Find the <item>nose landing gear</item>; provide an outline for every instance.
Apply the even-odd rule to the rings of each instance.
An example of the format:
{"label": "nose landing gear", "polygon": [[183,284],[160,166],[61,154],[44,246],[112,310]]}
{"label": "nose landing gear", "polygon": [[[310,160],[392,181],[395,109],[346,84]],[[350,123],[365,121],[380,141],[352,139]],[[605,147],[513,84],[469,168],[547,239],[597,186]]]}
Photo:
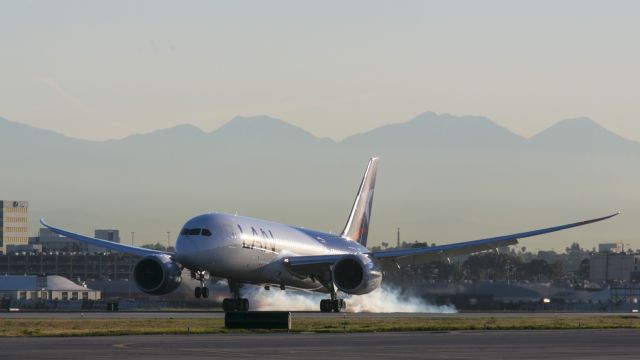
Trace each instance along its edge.
{"label": "nose landing gear", "polygon": [[198,280],[200,282],[200,286],[196,287],[194,291],[195,298],[208,298],[209,294],[209,290],[206,285],[209,277],[207,271],[192,271],[191,274],[192,279]]}
{"label": "nose landing gear", "polygon": [[195,297],[198,298],[202,297],[203,298],[208,298],[209,294],[209,290],[208,287],[196,287],[194,293]]}

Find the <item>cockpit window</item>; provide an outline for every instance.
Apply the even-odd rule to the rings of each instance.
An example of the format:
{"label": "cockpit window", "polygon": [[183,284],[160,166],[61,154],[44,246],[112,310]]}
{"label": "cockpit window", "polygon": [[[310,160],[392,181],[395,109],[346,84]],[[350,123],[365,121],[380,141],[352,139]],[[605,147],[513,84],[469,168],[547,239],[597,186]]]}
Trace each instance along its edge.
{"label": "cockpit window", "polygon": [[200,228],[196,228],[194,229],[190,229],[189,231],[189,235],[200,235],[201,230]]}
{"label": "cockpit window", "polygon": [[204,228],[203,230],[202,228],[202,235],[205,236],[210,236],[212,235],[209,229]]}
{"label": "cockpit window", "polygon": [[182,229],[182,230],[180,234],[183,235],[189,235],[189,229],[186,228]]}

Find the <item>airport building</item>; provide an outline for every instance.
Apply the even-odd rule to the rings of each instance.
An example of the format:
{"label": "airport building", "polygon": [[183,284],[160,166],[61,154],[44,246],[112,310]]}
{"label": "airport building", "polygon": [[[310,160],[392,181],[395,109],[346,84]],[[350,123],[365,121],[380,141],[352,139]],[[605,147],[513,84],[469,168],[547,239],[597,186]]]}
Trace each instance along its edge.
{"label": "airport building", "polygon": [[[117,243],[121,243],[120,242],[119,230],[109,229],[96,229],[94,233],[94,237],[100,239],[109,241]],[[95,253],[101,253],[107,251],[104,248],[93,245],[88,245],[88,252],[92,254]]]}
{"label": "airport building", "polygon": [[40,300],[45,301],[49,300],[70,301],[97,300],[101,300],[101,292],[78,285],[66,278],[56,275],[43,276],[27,275],[4,275],[0,277],[0,297],[18,301],[31,300]]}
{"label": "airport building", "polygon": [[590,259],[590,271],[589,278],[591,282],[599,283],[626,282],[636,282],[640,277],[640,254],[629,254],[613,252],[605,252],[601,253],[593,254]]}
{"label": "airport building", "polygon": [[37,274],[56,274],[72,279],[113,281],[118,280],[129,280],[132,267],[140,258],[120,253],[80,254],[49,252],[35,253],[21,252],[19,253],[10,253],[6,255],[0,255],[0,273],[12,275]]}
{"label": "airport building", "polygon": [[49,252],[88,252],[88,245],[84,243],[58,235],[47,228],[40,228],[38,236],[30,239],[30,245],[40,245],[42,251]]}
{"label": "airport building", "polygon": [[0,200],[0,250],[3,254],[7,254],[7,246],[16,245],[28,245],[28,202],[26,201]]}
{"label": "airport building", "polygon": [[598,244],[598,252],[601,253],[623,253],[624,251],[624,245],[625,244],[617,242],[619,243],[604,243]]}
{"label": "airport building", "polygon": [[[70,252],[94,254],[106,252],[107,250],[99,246],[91,245],[72,239],[59,235],[46,228],[40,228],[38,236],[29,238],[29,244],[32,248],[24,248],[28,251],[38,252],[38,250],[43,251],[48,253],[53,252]],[[94,237],[105,240],[120,243],[119,230],[105,230],[99,229],[94,231]],[[15,247],[15,251],[20,251],[24,249]]]}

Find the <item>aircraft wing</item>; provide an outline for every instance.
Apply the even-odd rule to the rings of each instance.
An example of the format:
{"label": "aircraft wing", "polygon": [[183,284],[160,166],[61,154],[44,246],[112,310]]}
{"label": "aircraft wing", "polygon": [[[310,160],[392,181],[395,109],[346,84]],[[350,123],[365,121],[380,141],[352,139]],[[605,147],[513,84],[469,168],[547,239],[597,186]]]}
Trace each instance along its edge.
{"label": "aircraft wing", "polygon": [[144,256],[154,254],[164,254],[173,255],[172,253],[138,247],[109,241],[90,237],[74,233],[54,227],[46,223],[44,219],[40,219],[40,223],[54,233],[89,244],[99,246],[108,249],[128,254],[139,256]]}
{"label": "aircraft wing", "polygon": [[411,264],[418,263],[438,258],[469,254],[511,245],[517,244],[519,239],[545,234],[602,221],[614,217],[620,213],[616,213],[611,215],[594,219],[563,225],[519,233],[476,240],[436,246],[373,252],[369,254],[371,257],[382,260],[390,260],[399,264]]}
{"label": "aircraft wing", "polygon": [[[511,245],[517,244],[519,239],[545,234],[606,220],[619,214],[619,213],[599,218],[563,225],[514,234],[437,246],[373,252],[367,254],[372,258],[401,265],[420,263],[445,257],[469,254]],[[345,254],[332,254],[330,255],[304,256],[297,256],[285,257],[283,261],[295,272],[302,274],[311,274],[325,271]]]}

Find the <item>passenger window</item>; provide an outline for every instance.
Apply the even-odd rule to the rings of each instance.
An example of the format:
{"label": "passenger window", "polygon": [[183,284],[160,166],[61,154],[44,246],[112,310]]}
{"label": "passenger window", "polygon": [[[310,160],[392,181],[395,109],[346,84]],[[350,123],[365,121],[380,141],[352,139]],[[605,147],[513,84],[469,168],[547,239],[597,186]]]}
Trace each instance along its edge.
{"label": "passenger window", "polygon": [[212,235],[209,229],[204,228],[203,230],[202,228],[202,235],[205,236],[210,236]]}
{"label": "passenger window", "polygon": [[189,235],[200,235],[200,233],[201,229],[199,228],[195,228],[197,229],[190,229],[189,231]]}

